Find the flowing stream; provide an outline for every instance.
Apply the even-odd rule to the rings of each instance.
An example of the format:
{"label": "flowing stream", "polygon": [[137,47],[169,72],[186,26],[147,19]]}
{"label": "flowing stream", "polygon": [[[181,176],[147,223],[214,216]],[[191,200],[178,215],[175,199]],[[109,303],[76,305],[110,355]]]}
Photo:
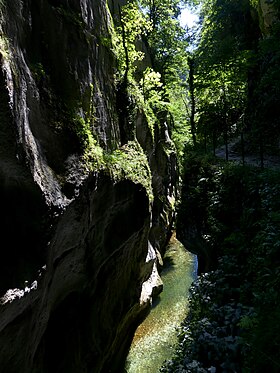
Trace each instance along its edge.
{"label": "flowing stream", "polygon": [[178,328],[186,316],[188,311],[188,302],[187,297],[189,288],[196,275],[197,264],[196,257],[192,254],[186,251],[181,243],[174,237],[172,237],[168,246],[164,259],[164,266],[161,275],[164,285],[163,291],[155,301],[150,313],[141,325],[137,329],[131,346],[126,365],[126,372],[131,373],[158,373],[165,360],[170,359],[173,355],[177,340]]}

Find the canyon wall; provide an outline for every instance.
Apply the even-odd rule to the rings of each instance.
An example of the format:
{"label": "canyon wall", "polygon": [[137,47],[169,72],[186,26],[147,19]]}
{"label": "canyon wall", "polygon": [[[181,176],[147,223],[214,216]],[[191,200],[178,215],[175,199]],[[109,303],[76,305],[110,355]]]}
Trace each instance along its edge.
{"label": "canyon wall", "polygon": [[270,34],[272,26],[278,19],[278,13],[274,5],[273,1],[267,0],[259,0],[259,17],[260,27],[262,31],[264,36],[266,36]]}
{"label": "canyon wall", "polygon": [[[0,367],[5,373],[20,372],[120,372],[136,326],[148,311],[152,295],[161,291],[162,285],[157,271],[160,257],[172,228],[177,179],[176,154],[168,133],[168,125],[164,117],[152,136],[145,113],[135,109],[129,128],[122,122],[116,77],[117,62],[112,46],[112,35],[119,2],[80,0],[1,1],[0,10],[0,194],[2,210],[0,228],[2,237],[0,270]],[[128,144],[120,140],[123,131],[127,132]]]}

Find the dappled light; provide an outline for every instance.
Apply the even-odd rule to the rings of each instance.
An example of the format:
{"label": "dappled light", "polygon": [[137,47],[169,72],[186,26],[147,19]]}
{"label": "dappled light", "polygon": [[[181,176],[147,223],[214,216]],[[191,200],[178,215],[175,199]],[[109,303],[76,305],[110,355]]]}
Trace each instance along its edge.
{"label": "dappled light", "polygon": [[280,373],[280,231],[280,0],[42,0],[38,1],[0,0],[0,194],[1,210],[0,233],[0,371],[6,373],[122,373],[173,373]]}

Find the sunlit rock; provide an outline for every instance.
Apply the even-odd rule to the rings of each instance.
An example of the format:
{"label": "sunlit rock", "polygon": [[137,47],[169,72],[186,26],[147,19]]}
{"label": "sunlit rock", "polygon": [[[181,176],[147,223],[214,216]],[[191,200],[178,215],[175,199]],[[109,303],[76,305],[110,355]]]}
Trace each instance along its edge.
{"label": "sunlit rock", "polygon": [[146,263],[152,265],[152,271],[150,273],[149,277],[142,285],[142,287],[140,299],[140,305],[143,305],[147,303],[152,303],[153,298],[161,292],[163,288],[163,283],[158,272],[157,263],[159,263],[158,256],[160,257],[162,264],[162,260],[160,254],[156,252],[152,246],[149,241],[148,244],[148,253],[146,259]]}
{"label": "sunlit rock", "polygon": [[[90,1],[41,0],[28,2],[13,0],[5,3],[0,12],[0,184],[1,214],[0,229],[2,241],[9,244],[1,246],[0,277],[0,367],[5,372],[37,373],[54,372],[120,372],[135,329],[150,307],[150,297],[160,291],[162,286],[157,270],[160,257],[172,229],[174,210],[170,196],[176,194],[176,153],[172,146],[166,126],[152,136],[145,116],[138,113],[135,119],[136,134],[135,142],[140,143],[151,174],[153,201],[142,182],[127,180],[126,174],[117,179],[105,164],[105,158],[121,146],[120,131],[122,124],[119,120],[115,78],[116,58],[108,44],[114,13],[118,11],[118,2]],[[89,126],[93,148],[91,154],[84,152],[85,123]],[[142,285],[147,282],[149,286],[147,301],[141,302]],[[94,157],[98,151],[100,165]]]}

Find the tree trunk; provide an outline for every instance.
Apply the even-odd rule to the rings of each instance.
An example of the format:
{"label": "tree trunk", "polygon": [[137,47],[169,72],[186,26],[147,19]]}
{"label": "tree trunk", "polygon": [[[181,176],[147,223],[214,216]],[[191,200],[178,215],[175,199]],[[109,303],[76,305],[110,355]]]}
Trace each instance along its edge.
{"label": "tree trunk", "polygon": [[226,125],[224,137],[225,141],[225,145],[226,161],[230,160],[229,159],[229,155],[228,144],[228,136],[227,123]]}
{"label": "tree trunk", "polygon": [[129,68],[129,57],[128,50],[126,42],[126,36],[125,27],[122,16],[121,9],[120,5],[118,5],[119,9],[119,15],[122,32],[122,42],[125,54],[125,61],[126,65],[124,77],[124,81],[125,85],[127,85]]}
{"label": "tree trunk", "polygon": [[241,132],[241,146],[242,160],[242,164],[244,167],[245,163],[245,156],[244,141],[244,134],[242,130]]}
{"label": "tree trunk", "polygon": [[264,166],[264,148],[263,137],[261,133],[260,135],[260,153],[261,167],[263,170]]}
{"label": "tree trunk", "polygon": [[189,57],[188,59],[189,69],[189,89],[191,100],[191,105],[190,122],[191,132],[194,146],[196,146],[196,136],[195,119],[194,121],[196,106],[195,108],[195,103],[194,84],[194,62],[193,58]]}
{"label": "tree trunk", "polygon": [[215,158],[216,155],[216,131],[213,131],[213,154]]}

